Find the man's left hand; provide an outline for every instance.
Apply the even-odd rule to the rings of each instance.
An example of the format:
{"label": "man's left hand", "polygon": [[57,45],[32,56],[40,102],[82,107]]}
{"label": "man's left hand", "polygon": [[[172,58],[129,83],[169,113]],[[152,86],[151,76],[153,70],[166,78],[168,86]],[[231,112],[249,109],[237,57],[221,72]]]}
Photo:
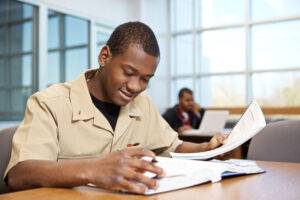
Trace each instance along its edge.
{"label": "man's left hand", "polygon": [[207,145],[207,150],[211,150],[216,148],[224,144],[225,140],[227,137],[228,136],[219,133],[215,135],[214,135]]}

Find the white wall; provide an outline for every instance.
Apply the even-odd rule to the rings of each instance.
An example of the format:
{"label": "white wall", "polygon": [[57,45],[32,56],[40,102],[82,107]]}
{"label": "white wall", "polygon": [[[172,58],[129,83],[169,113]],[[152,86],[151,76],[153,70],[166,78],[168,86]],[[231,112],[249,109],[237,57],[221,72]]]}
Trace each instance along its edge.
{"label": "white wall", "polygon": [[149,86],[148,93],[154,101],[156,105],[160,112],[164,112],[169,105],[169,99],[170,91],[169,82],[170,78],[169,71],[170,73],[169,50],[169,39],[168,16],[168,0],[140,0],[140,20],[148,25],[152,28],[156,35],[159,43],[161,54],[161,59],[155,75],[151,81]]}
{"label": "white wall", "polygon": [[101,23],[108,24],[113,24],[114,26],[126,21],[137,20],[139,17],[139,4],[139,0],[62,0],[19,0],[21,1],[36,5],[42,5],[46,6],[51,9],[55,9],[56,10],[64,13],[71,14],[85,18],[92,19]]}

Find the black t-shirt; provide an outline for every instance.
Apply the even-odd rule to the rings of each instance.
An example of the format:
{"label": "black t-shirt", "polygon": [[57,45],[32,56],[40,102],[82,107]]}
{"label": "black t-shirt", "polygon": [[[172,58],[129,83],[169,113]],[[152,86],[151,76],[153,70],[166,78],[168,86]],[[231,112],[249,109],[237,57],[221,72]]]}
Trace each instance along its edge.
{"label": "black t-shirt", "polygon": [[119,113],[120,107],[120,106],[114,104],[101,101],[95,97],[91,94],[90,93],[92,100],[93,104],[96,106],[99,111],[103,114],[110,124],[113,130],[115,130],[115,128],[117,121]]}

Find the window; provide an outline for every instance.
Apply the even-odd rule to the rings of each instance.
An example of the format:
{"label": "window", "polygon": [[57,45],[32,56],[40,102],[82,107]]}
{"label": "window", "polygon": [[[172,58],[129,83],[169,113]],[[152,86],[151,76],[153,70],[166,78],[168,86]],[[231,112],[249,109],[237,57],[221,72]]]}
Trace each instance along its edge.
{"label": "window", "polygon": [[48,81],[48,85],[59,82],[69,81],[75,78],[89,67],[89,53],[88,49],[89,45],[89,22],[86,20],[72,16],[55,12],[50,10],[48,16]]}
{"label": "window", "polygon": [[96,25],[96,44],[95,55],[93,59],[95,59],[95,63],[97,63],[97,66],[92,66],[98,68],[98,56],[100,52],[102,47],[106,44],[109,37],[113,30],[113,28],[105,25]]}
{"label": "window", "polygon": [[37,79],[35,71],[37,58],[36,55],[37,48],[36,47],[36,42],[32,40],[35,36],[37,28],[36,15],[37,10],[34,6],[16,1],[10,0],[4,1],[0,1],[0,78],[0,120],[18,120],[22,119],[26,105],[27,99],[37,88],[36,79]]}
{"label": "window", "polygon": [[177,102],[177,93],[181,87],[189,87],[194,90],[196,100],[204,106],[222,107],[233,106],[245,106],[254,98],[258,100],[261,105],[278,107],[300,106],[299,92],[300,88],[300,63],[299,59],[300,45],[300,4],[298,0],[281,0],[275,1],[261,0],[170,0],[171,16],[171,103]]}

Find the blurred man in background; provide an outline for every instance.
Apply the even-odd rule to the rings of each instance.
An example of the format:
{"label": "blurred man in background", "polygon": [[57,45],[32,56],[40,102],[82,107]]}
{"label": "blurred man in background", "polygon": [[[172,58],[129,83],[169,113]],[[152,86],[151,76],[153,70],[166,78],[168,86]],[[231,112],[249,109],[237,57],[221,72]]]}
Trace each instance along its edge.
{"label": "blurred man in background", "polygon": [[174,130],[181,134],[185,131],[191,129],[197,129],[201,123],[202,117],[205,111],[206,110],[202,108],[197,104],[196,104],[194,100],[193,91],[188,88],[182,88],[179,92],[178,97],[179,101],[178,105],[177,103],[174,107],[168,109],[163,115],[163,117],[169,124]]}

